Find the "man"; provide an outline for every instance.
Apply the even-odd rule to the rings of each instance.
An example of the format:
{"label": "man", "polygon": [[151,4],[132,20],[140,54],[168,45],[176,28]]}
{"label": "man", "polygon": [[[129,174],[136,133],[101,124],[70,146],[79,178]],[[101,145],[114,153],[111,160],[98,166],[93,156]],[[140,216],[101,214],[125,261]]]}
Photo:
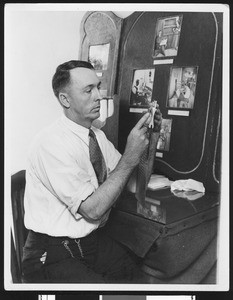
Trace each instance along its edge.
{"label": "man", "polygon": [[158,35],[157,35],[155,43],[156,43],[155,48],[155,56],[166,56],[165,50],[167,46],[167,38],[163,36],[162,31],[163,30],[159,30]]}
{"label": "man", "polygon": [[[83,61],[70,61],[58,66],[53,79],[53,90],[63,109],[64,115],[56,122],[41,132],[35,139],[29,151],[28,165],[26,171],[25,208],[25,225],[30,231],[24,249],[23,264],[24,282],[95,282],[119,282],[132,281],[134,276],[139,272],[136,259],[128,251],[108,237],[104,230],[111,208],[123,190],[148,143],[146,126],[150,120],[149,112],[143,116],[129,134],[125,150],[122,156],[107,139],[102,131],[92,126],[92,122],[100,116],[100,80],[96,75],[92,65]],[[92,163],[92,148],[97,146],[92,143],[96,137],[104,159],[99,158]],[[93,168],[102,160],[102,174],[105,173],[101,179],[97,179],[98,172]],[[160,127],[161,115],[158,110],[156,123]]]}

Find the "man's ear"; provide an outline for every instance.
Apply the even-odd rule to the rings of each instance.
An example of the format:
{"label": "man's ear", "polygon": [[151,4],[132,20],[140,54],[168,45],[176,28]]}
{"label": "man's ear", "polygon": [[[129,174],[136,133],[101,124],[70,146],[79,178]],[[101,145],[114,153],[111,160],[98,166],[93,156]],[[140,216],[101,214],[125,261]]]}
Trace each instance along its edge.
{"label": "man's ear", "polygon": [[70,108],[70,103],[68,97],[69,96],[65,93],[59,93],[59,100],[62,106],[66,108]]}

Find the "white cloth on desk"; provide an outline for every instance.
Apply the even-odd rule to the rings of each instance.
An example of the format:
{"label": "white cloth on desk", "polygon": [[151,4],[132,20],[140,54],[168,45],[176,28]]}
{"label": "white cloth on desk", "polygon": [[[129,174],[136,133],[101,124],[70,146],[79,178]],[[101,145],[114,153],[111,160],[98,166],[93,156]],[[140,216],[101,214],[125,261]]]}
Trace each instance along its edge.
{"label": "white cloth on desk", "polygon": [[[25,225],[28,229],[54,236],[68,236],[72,238],[77,238],[85,236],[101,225],[106,222],[109,212],[105,214],[101,220],[93,222],[86,221],[77,211],[81,203],[98,188],[98,182],[92,165],[89,158],[89,130],[86,128],[75,123],[63,115],[60,119],[37,135],[29,151],[26,173],[25,204]],[[94,131],[106,162],[108,174],[114,169],[121,157],[121,155],[100,129],[92,127]]]}
{"label": "white cloth on desk", "polygon": [[170,186],[171,185],[171,181],[166,177],[162,175],[154,174],[152,174],[149,181],[148,186],[149,189],[154,190]]}
{"label": "white cloth on desk", "polygon": [[198,192],[205,193],[205,188],[202,182],[197,181],[192,179],[189,179],[185,180],[178,180],[174,181],[171,185],[171,191],[178,190],[189,191],[194,190]]}

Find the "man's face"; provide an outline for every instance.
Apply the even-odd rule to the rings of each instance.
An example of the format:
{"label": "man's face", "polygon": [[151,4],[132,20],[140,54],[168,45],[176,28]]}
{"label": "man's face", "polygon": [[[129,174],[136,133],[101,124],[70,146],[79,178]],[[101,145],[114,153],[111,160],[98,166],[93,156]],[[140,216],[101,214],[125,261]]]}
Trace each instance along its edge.
{"label": "man's face", "polygon": [[66,88],[67,96],[69,100],[70,106],[68,113],[72,120],[85,127],[90,127],[91,123],[100,116],[100,101],[102,98],[100,94],[100,86],[101,82],[96,75],[94,70],[89,69],[85,68],[75,68],[70,71],[71,81],[70,85]]}

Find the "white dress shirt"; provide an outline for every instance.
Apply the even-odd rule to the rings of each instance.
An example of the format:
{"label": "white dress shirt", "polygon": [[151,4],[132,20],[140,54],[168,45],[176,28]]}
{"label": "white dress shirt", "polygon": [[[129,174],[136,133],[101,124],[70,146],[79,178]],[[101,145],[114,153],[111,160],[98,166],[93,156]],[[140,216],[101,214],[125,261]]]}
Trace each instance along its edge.
{"label": "white dress shirt", "polygon": [[[53,236],[68,236],[72,238],[77,238],[85,236],[97,228],[105,223],[109,215],[109,211],[103,216],[101,220],[91,222],[86,220],[77,212],[81,202],[86,200],[98,187],[98,183],[89,155],[89,130],[86,128],[75,123],[63,115],[60,119],[37,135],[34,140],[30,148],[28,158],[28,162],[26,170],[26,183],[24,203],[25,207],[25,225],[28,229]],[[106,163],[108,174],[115,168],[121,156],[110,141],[106,137],[104,133],[99,129],[92,127],[95,133]]]}

